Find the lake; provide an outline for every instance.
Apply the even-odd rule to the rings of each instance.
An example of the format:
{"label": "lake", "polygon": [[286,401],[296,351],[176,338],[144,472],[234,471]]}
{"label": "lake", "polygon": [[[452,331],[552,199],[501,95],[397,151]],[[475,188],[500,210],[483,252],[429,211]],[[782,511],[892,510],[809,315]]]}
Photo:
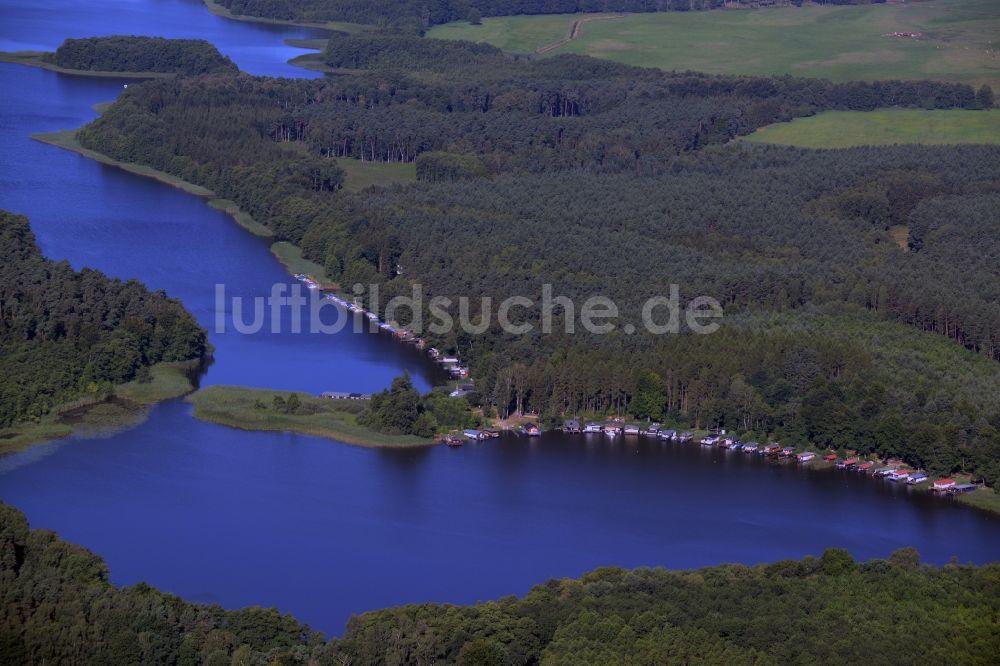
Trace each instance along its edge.
{"label": "lake", "polygon": [[[524,592],[549,577],[573,576],[602,565],[695,567],[727,562],[757,563],[814,554],[835,546],[849,548],[857,559],[883,557],[902,545],[917,547],[927,562],[990,561],[1000,556],[1000,518],[896,485],[840,470],[812,470],[733,452],[646,440],[548,433],[534,440],[511,436],[455,449],[373,450],[298,435],[243,432],[193,420],[189,404],[178,400],[155,406],[145,424],[105,438],[70,438],[0,459],[0,498],[24,511],[34,526],[49,528],[105,557],[118,585],[144,581],[193,601],[274,606],[328,633],[340,633],[349,614],[406,602],[471,602]],[[225,284],[230,294],[257,296],[290,279],[262,242],[196,197],[32,140],[30,133],[77,127],[95,116],[91,106],[115,97],[123,81],[72,77],[10,64],[0,64],[0,207],[28,215],[46,255],[123,278],[135,278],[177,297],[209,328],[215,319],[214,284]],[[229,21],[211,15],[194,0],[35,4],[0,0],[0,49],[53,49],[64,37],[121,33],[208,38],[246,70],[259,74],[313,76],[284,62],[301,51],[283,45],[283,38],[308,36],[305,31]],[[201,384],[238,384],[304,391],[374,391],[408,370],[423,389],[435,382],[435,369],[422,355],[383,336],[345,332],[331,335],[211,333],[216,355]]]}

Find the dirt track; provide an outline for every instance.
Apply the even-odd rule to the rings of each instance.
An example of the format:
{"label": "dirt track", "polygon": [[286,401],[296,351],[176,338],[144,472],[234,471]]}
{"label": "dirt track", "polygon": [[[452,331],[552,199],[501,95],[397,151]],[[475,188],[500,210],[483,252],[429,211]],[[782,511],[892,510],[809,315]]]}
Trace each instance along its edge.
{"label": "dirt track", "polygon": [[535,53],[541,55],[552,51],[565,45],[580,35],[584,24],[595,21],[617,19],[624,18],[624,15],[610,15],[606,16],[595,16],[574,20],[571,26],[568,36],[555,42],[542,46],[535,50]]}

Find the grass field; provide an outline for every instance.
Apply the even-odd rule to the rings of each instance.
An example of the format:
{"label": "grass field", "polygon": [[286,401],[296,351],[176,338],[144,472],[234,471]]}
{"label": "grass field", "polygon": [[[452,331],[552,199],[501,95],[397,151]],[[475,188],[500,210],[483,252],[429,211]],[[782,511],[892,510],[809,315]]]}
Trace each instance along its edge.
{"label": "grass field", "polygon": [[346,443],[372,447],[403,447],[433,445],[433,440],[406,435],[389,435],[373,431],[357,424],[357,416],[367,405],[367,401],[338,401],[314,397],[304,393],[296,393],[302,404],[296,414],[286,414],[273,408],[274,396],[288,397],[288,392],[232,386],[211,386],[194,394],[187,399],[194,405],[194,416],[199,419],[245,430],[277,431],[294,432],[330,438]]}
{"label": "grass field", "polygon": [[811,148],[842,148],[870,145],[911,144],[957,144],[961,143],[1000,144],[1000,110],[995,109],[990,111],[893,109],[865,112],[833,111],[766,126],[743,139],[750,142],[789,145]]}
{"label": "grass field", "polygon": [[396,183],[403,183],[414,182],[416,178],[415,163],[389,163],[363,162],[359,160],[342,158],[337,160],[337,165],[343,169],[345,173],[344,189],[351,191],[358,191],[373,185],[387,186]]}
{"label": "grass field", "polygon": [[[640,14],[586,24],[578,38],[548,54],[580,53],[636,65],[714,73],[757,75],[782,74],[827,78],[835,81],[889,79],[937,79],[975,84],[988,83],[1000,91],[1000,4],[993,0],[936,0],[895,5],[816,6]],[[573,21],[584,15],[551,15],[487,18],[480,27],[458,22],[432,28],[429,37],[489,42],[509,51],[528,52],[566,37]],[[924,32],[923,39],[886,37],[887,32]]]}

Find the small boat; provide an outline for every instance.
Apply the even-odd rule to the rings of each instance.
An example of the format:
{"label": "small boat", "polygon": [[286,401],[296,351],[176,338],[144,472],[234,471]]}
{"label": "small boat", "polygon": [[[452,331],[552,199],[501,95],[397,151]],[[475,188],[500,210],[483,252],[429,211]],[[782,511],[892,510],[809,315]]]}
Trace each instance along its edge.
{"label": "small boat", "polygon": [[496,430],[483,430],[482,433],[483,438],[487,438],[494,439],[500,437],[500,432]]}
{"label": "small boat", "polygon": [[906,482],[909,485],[915,485],[927,481],[930,477],[926,474],[921,472],[911,474],[907,479]]}
{"label": "small boat", "polygon": [[728,447],[729,450],[738,451],[743,448],[743,443],[738,440],[734,440]]}
{"label": "small boat", "polygon": [[624,426],[624,434],[628,436],[638,436],[640,433],[640,426],[633,424],[629,424]]}
{"label": "small boat", "polygon": [[743,445],[743,451],[747,453],[753,453],[758,452],[759,444],[755,442],[749,442]]}
{"label": "small boat", "polygon": [[584,426],[583,431],[585,433],[599,433],[602,431],[602,427],[599,423],[589,422]]}
{"label": "small boat", "polygon": [[882,478],[886,477],[896,469],[892,467],[882,467],[874,472],[873,476],[877,478]]}
{"label": "small boat", "polygon": [[604,431],[606,435],[612,436],[616,436],[620,434],[622,430],[622,426],[615,422],[611,422],[604,426]]}
{"label": "small boat", "polygon": [[702,438],[700,442],[701,446],[715,446],[719,442],[720,438],[716,436],[707,436]]}
{"label": "small boat", "polygon": [[666,430],[660,430],[657,435],[658,439],[665,440],[673,440],[677,438],[677,431],[668,429]]}
{"label": "small boat", "polygon": [[643,433],[648,436],[654,437],[658,436],[660,428],[660,423],[651,423]]}
{"label": "small boat", "polygon": [[677,436],[677,440],[682,443],[684,443],[692,441],[694,437],[694,434],[690,432],[683,432]]}
{"label": "small boat", "polygon": [[444,443],[450,447],[456,447],[461,446],[466,442],[463,438],[456,435],[451,434],[444,437]]}

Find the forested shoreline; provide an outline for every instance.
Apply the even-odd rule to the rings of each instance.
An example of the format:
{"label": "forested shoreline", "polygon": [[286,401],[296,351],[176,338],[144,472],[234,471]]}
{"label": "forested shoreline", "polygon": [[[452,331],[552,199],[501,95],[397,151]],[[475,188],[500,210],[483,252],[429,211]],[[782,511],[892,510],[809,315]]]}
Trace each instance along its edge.
{"label": "forested shoreline", "polygon": [[342,637],[330,640],[276,609],[255,607],[232,610],[187,602],[142,583],[126,587],[112,586],[107,565],[100,557],[45,530],[30,528],[22,512],[0,503],[0,662],[23,664],[72,663],[210,665],[265,663],[328,665],[341,664],[431,663],[479,665],[650,663],[684,660],[719,665],[824,662],[909,663],[931,658],[957,664],[987,664],[1000,649],[994,621],[1000,609],[1000,564],[925,566],[914,549],[902,548],[887,559],[856,563],[847,551],[832,548],[820,556],[753,566],[730,564],[687,571],[603,568],[576,579],[551,580],[532,589],[527,595],[465,606],[430,604],[402,606],[352,617]]}
{"label": "forested shoreline", "polygon": [[160,292],[151,292],[134,280],[123,282],[87,268],[76,272],[66,261],[59,262],[43,257],[26,218],[0,210],[0,360],[0,376],[4,377],[0,393],[0,428],[41,419],[59,405],[81,398],[101,399],[112,394],[112,386],[134,380],[151,381],[150,367],[160,363],[201,359],[207,352],[207,334],[179,302]]}
{"label": "forested shoreline", "polygon": [[[962,471],[993,484],[1000,478],[1000,316],[993,212],[1000,196],[1000,151],[995,147],[907,146],[824,152],[726,143],[767,123],[832,108],[868,109],[891,106],[982,108],[992,105],[991,90],[923,81],[836,84],[788,77],[770,79],[666,73],[571,56],[526,62],[485,46],[380,34],[333,38],[326,54],[332,65],[351,68],[357,74],[315,82],[236,76],[150,82],[126,91],[105,114],[78,133],[82,145],[117,159],[152,166],[231,198],[342,284],[378,283],[386,300],[419,279],[427,296],[471,296],[475,321],[480,297],[522,295],[538,300],[543,282],[555,293],[578,301],[596,293],[614,298],[626,319],[637,322],[640,303],[679,284],[683,300],[710,294],[727,308],[726,326],[713,336],[587,335],[504,335],[495,324],[482,335],[427,336],[429,342],[468,361],[478,386],[475,398],[488,414],[534,412],[544,420],[580,414],[619,414],[779,438],[789,444],[841,448],[898,457],[938,475]],[[344,193],[337,158],[417,162],[417,185]],[[887,324],[941,336],[903,335],[906,355],[866,333]]]}
{"label": "forested shoreline", "polygon": [[51,64],[69,70],[137,73],[141,72],[195,75],[214,73],[235,74],[239,70],[230,59],[224,56],[209,41],[190,39],[170,39],[155,37],[117,35],[65,40],[54,53],[46,54],[44,59]]}

